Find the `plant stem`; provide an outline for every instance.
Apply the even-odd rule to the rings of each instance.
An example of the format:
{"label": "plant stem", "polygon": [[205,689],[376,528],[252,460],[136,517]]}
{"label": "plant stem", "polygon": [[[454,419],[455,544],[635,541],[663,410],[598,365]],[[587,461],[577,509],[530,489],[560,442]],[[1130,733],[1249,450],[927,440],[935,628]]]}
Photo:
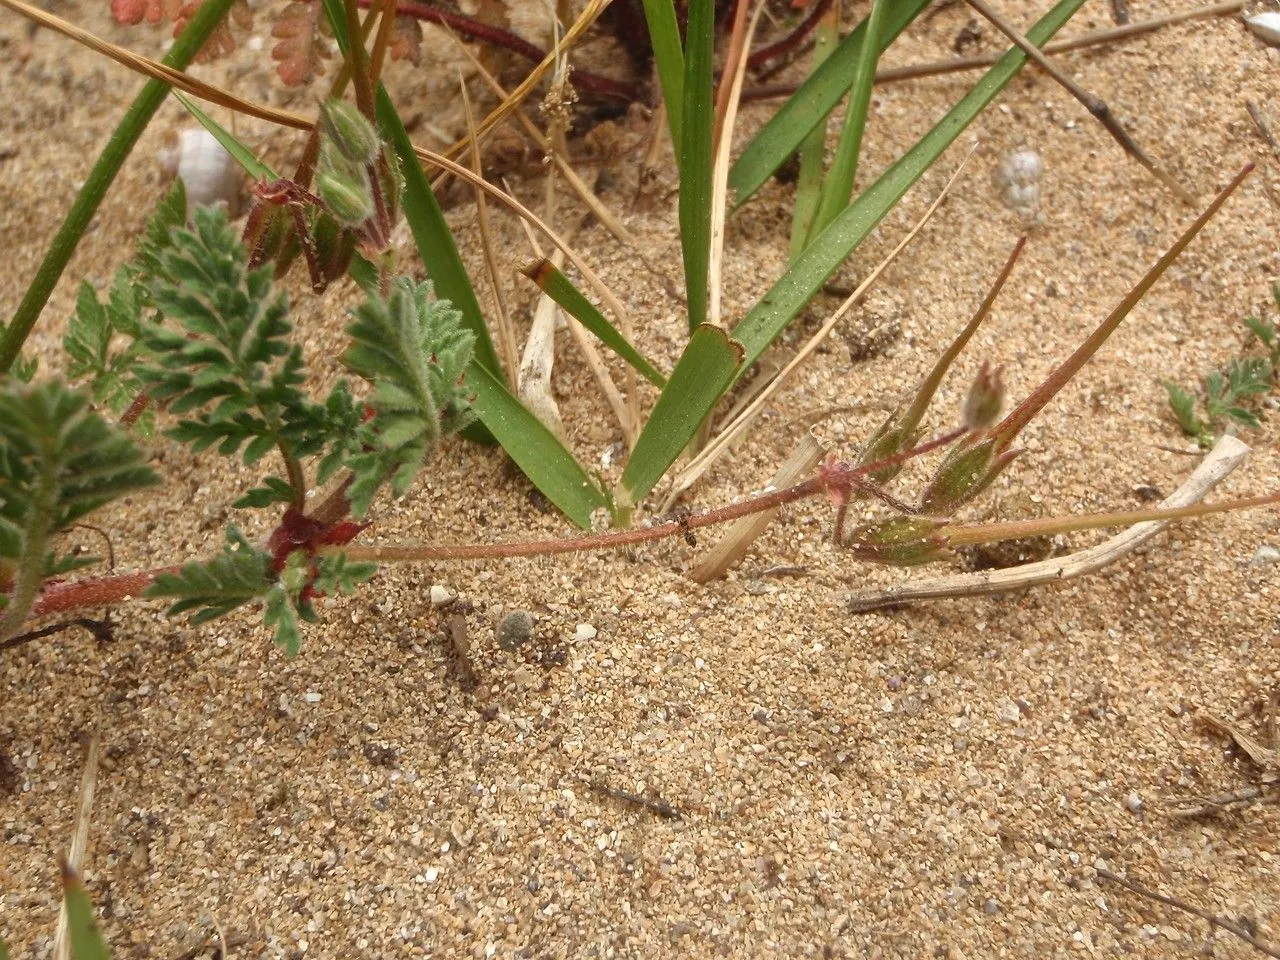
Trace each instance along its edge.
{"label": "plant stem", "polygon": [[[17,634],[31,609],[40,587],[48,546],[49,536],[58,484],[56,468],[46,466],[39,470],[39,481],[35,488],[32,501],[28,506],[29,518],[22,532],[22,546],[20,563],[14,580],[13,589],[8,593],[6,605],[0,613],[0,641],[5,641]],[[45,438],[47,444],[55,443],[55,437]]]}
{"label": "plant stem", "polygon": [[[28,289],[0,340],[0,374],[9,371],[101,202],[145,128],[168,94],[169,84],[151,79],[136,97],[99,156],[64,221],[55,236]],[[234,0],[205,0],[181,33],[163,62],[168,66],[181,70],[189,64],[221,21]]]}

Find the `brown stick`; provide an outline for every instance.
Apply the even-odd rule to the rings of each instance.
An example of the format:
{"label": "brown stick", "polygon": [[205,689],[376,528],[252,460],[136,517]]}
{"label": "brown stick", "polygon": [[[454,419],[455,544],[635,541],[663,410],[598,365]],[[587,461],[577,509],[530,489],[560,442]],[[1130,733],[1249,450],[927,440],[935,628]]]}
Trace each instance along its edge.
{"label": "brown stick", "polygon": [[1107,103],[1066,76],[1038,47],[1031,43],[1000,14],[993,9],[983,0],[966,0],[970,6],[993,24],[1075,98],[1096,118],[1123,149],[1188,205],[1195,205],[1195,198],[1153,161],[1114,115]]}
{"label": "brown stick", "polygon": [[[1122,41],[1183,22],[1238,13],[1243,7],[1243,0],[1227,0],[1221,2],[1124,26],[1087,33],[1079,37],[1051,41],[1042,48],[1044,53],[1053,54],[1089,48]],[[991,66],[1002,57],[1004,53],[992,53],[877,70],[876,84],[896,82],[971,70]],[[797,83],[756,86],[743,92],[743,101],[749,101],[792,95],[801,85]]]}
{"label": "brown stick", "polygon": [[1280,958],[1280,950],[1258,937],[1251,931],[1241,924],[1174,897],[1159,893],[1137,882],[1120,876],[1105,868],[1097,868],[1097,876],[1124,887],[1140,895],[1201,918],[1211,925],[1233,934],[1248,943],[1260,952],[1269,957]]}

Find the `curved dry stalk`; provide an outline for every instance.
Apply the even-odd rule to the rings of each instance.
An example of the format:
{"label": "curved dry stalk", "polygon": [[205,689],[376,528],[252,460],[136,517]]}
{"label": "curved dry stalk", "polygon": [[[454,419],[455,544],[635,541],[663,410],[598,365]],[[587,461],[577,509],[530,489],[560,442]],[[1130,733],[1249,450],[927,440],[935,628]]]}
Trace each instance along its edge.
{"label": "curved dry stalk", "polygon": [[976,143],[921,218],[894,248],[841,304],[834,313],[766,387],[689,463],[675,480],[664,504],[665,509],[702,477],[715,462],[751,424],[792,373],[811,355],[896,258],[926,225],[950,191],[978,147]]}
{"label": "curved dry stalk", "polygon": [[[908,581],[888,587],[855,591],[848,599],[849,610],[858,613],[915,601],[993,594],[1071,579],[1098,571],[1124,557],[1165,528],[1171,520],[1141,522],[1103,543],[1067,556],[995,571],[983,571]],[[1207,494],[1241,464],[1249,453],[1249,447],[1237,438],[1224,435],[1183,484],[1159,506],[1163,510],[1187,507],[1202,501]]]}
{"label": "curved dry stalk", "polygon": [[[557,303],[545,294],[540,294],[535,307],[531,325],[518,370],[517,390],[520,400],[550,431],[563,441],[564,435],[563,421],[552,392],[551,379],[554,362],[554,338],[556,317],[559,312]],[[558,268],[563,258],[559,250],[553,253],[551,260]]]}

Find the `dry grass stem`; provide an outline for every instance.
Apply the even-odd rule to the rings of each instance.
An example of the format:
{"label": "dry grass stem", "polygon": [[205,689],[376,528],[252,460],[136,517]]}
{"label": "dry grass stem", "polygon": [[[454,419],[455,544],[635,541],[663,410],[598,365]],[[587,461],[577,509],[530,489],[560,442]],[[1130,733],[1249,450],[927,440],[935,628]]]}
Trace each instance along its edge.
{"label": "dry grass stem", "polygon": [[1218,732],[1228,735],[1236,746],[1258,767],[1264,771],[1280,771],[1280,752],[1274,744],[1266,746],[1236,725],[1206,712],[1200,712],[1195,716],[1198,722]]}
{"label": "dry grass stem", "polygon": [[[1138,523],[1101,544],[1064,557],[1045,560],[1008,569],[957,574],[934,578],[910,580],[888,587],[855,591],[848,599],[849,609],[856,613],[917,601],[993,594],[1064,581],[1098,571],[1126,556],[1162,530],[1171,521],[1163,520]],[[1160,508],[1179,508],[1198,503],[1245,460],[1249,447],[1235,437],[1223,436],[1178,490],[1160,504]]]}
{"label": "dry grass stem", "polygon": [[982,0],[965,0],[969,5],[995,26],[1042,68],[1045,72],[1076,99],[1096,118],[1123,149],[1184,202],[1194,206],[1196,199],[1169,174],[1154,162],[1114,115],[1107,103],[1066,76],[1038,47],[1031,43],[1002,16]]}
{"label": "dry grass stem", "polygon": [[[488,278],[493,289],[499,343],[508,378],[515,377],[519,368],[519,356],[514,333],[505,300],[501,278],[497,265],[487,205],[483,191],[475,189],[477,220]],[[483,178],[483,168],[478,142],[475,138],[474,116],[465,81],[459,72],[459,85],[473,146],[471,153],[473,168],[477,176]]]}
{"label": "dry grass stem", "polygon": [[[65,862],[78,874],[82,872],[88,844],[100,757],[101,737],[100,730],[96,728],[89,738],[80,788],[80,797],[70,850]],[[71,948],[66,907],[64,902],[59,914],[53,953],[55,960],[70,960]]]}
{"label": "dry grass stem", "polygon": [[676,478],[668,495],[668,504],[696,483],[716,461],[751,424],[794,371],[810,356],[921,230],[940,206],[977,148],[975,145],[919,220],[895,247],[871,272],[846,299],[782,370],[727,427],[722,430],[684,469]]}
{"label": "dry grass stem", "polygon": [[[776,509],[736,520],[695,566],[688,576],[697,583],[704,583],[721,576],[744,556],[752,543],[777,516]],[[822,443],[808,430],[795,449],[773,476],[766,489],[780,489],[798,482],[815,470],[826,452]]]}

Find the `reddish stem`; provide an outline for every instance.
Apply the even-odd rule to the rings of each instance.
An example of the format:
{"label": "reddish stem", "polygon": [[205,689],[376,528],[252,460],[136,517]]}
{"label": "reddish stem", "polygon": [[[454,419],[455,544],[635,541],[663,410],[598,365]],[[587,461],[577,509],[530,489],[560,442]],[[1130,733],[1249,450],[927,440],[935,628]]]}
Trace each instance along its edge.
{"label": "reddish stem", "polygon": [[818,0],[807,18],[790,34],[778,41],[750,55],[747,66],[751,69],[757,69],[769,61],[793,51],[815,27],[832,5],[835,0]]}
{"label": "reddish stem", "polygon": [[[467,37],[509,50],[536,63],[541,62],[548,55],[542,49],[510,31],[484,23],[467,16],[414,0],[400,0],[396,5],[397,14],[446,26]],[[640,92],[634,85],[602,76],[591,72],[575,69],[569,77],[574,86],[588,92],[629,102],[640,99]],[[368,8],[377,0],[357,0],[360,7]]]}
{"label": "reddish stem", "polygon": [[143,572],[115,575],[71,581],[60,581],[45,584],[29,615],[36,617],[88,607],[108,605],[139,596],[162,574],[179,572],[181,568],[176,565]]}

